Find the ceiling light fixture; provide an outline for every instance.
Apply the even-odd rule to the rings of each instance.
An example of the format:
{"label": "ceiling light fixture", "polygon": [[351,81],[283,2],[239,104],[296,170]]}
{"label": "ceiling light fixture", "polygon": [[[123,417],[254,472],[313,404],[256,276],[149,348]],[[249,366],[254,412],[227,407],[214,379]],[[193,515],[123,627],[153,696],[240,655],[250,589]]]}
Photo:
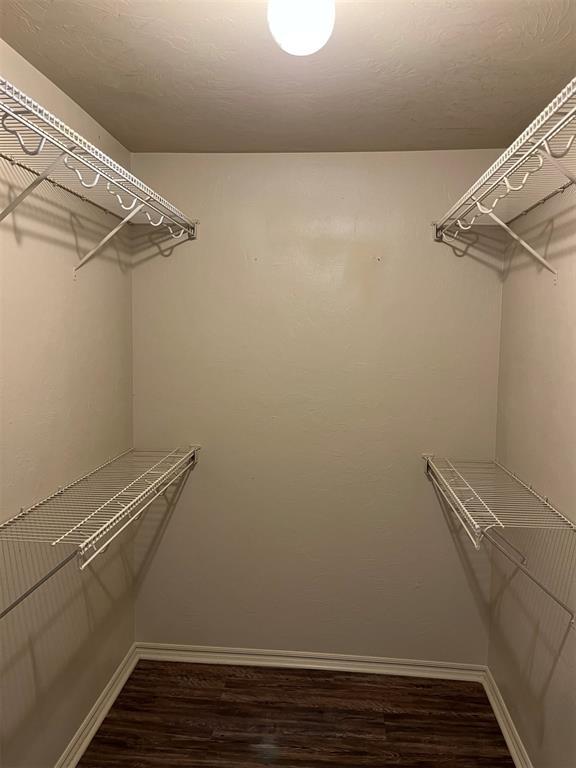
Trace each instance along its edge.
{"label": "ceiling light fixture", "polygon": [[329,40],[333,32],[335,21],[335,0],[268,0],[268,8],[267,12],[268,24],[272,35],[281,49],[290,54],[297,56],[304,56],[312,54],[321,49]]}

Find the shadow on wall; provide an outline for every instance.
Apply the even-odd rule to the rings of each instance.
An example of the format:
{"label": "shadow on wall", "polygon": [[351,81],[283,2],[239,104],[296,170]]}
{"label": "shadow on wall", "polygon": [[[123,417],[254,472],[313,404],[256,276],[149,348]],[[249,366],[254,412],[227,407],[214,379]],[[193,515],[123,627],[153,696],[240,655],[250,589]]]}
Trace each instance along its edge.
{"label": "shadow on wall", "polygon": [[[545,697],[556,674],[561,674],[562,658],[573,661],[576,644],[576,629],[570,625],[570,617],[511,562],[492,548],[492,587],[490,596],[485,595],[470,563],[471,542],[443,498],[436,494],[451,532],[468,581],[484,617],[491,623],[491,645],[497,645],[508,675],[523,702],[526,722],[538,724],[538,740],[543,737],[546,726]],[[525,556],[527,566],[558,598],[572,607],[576,605],[576,531],[519,528],[506,530],[506,539]],[[518,636],[523,637],[523,648],[518,647]],[[517,632],[520,623],[524,631]],[[482,546],[491,547],[488,541]]]}
{"label": "shadow on wall", "polygon": [[[18,245],[28,238],[50,244],[66,251],[74,250],[79,261],[107,235],[121,220],[109,212],[97,208],[71,193],[46,181],[2,220],[0,226],[11,229]],[[168,232],[141,225],[129,225],[115,236],[94,258],[117,263],[123,272],[159,256],[166,258],[172,255],[176,249],[188,240],[173,240]],[[10,204],[34,177],[22,168],[0,159],[0,211]]]}
{"label": "shadow on wall", "polygon": [[469,258],[498,273],[504,278],[506,269],[509,262],[510,241],[504,233],[495,226],[482,226],[472,230],[460,232],[458,238],[447,237],[443,244],[449,247],[453,254],[459,258]]}
{"label": "shadow on wall", "polygon": [[[70,563],[16,608],[4,617],[0,626],[2,641],[0,652],[0,685],[3,701],[2,731],[1,736],[3,764],[8,768],[52,765],[59,756],[52,732],[60,732],[57,723],[70,721],[69,736],[73,733],[85,713],[68,712],[67,693],[71,686],[82,687],[87,679],[103,676],[100,657],[101,650],[112,642],[121,643],[128,630],[118,631],[122,621],[129,621],[127,610],[129,603],[129,551],[125,545],[111,550],[88,572],[81,573],[75,563]],[[35,744],[30,742],[30,734],[35,734]],[[40,742],[45,755],[39,752]]]}
{"label": "shadow on wall", "polygon": [[[546,729],[547,707],[545,706],[547,694],[554,679],[563,674],[563,662],[573,664],[576,654],[576,628],[570,625],[567,614],[544,593],[520,574],[516,575],[516,568],[506,560],[494,555],[492,599],[491,642],[498,647],[500,662],[507,667],[508,686],[513,679],[513,685],[523,703],[523,718],[533,727],[536,723],[535,742],[542,743]],[[524,554],[531,569],[560,599],[571,607],[576,606],[576,532],[552,530],[518,529],[508,539]]]}
{"label": "shadow on wall", "polygon": [[447,526],[451,534],[463,567],[465,578],[476,603],[477,608],[482,618],[483,625],[487,627],[490,625],[490,583],[487,588],[482,585],[473,566],[470,555],[475,551],[467,535],[445,500],[435,487],[431,484],[443,514]]}
{"label": "shadow on wall", "polygon": [[[545,259],[558,270],[563,259],[574,256],[574,250],[571,243],[576,232],[576,201],[574,197],[574,187],[569,187],[554,198],[554,204],[559,205],[562,201],[567,201],[567,207],[560,211],[555,211],[547,218],[529,226],[525,226],[525,217],[530,211],[514,220],[512,227],[517,232]],[[512,241],[508,251],[503,275],[504,279],[511,273],[531,269],[544,272],[545,268],[539,264],[519,245]]]}
{"label": "shadow on wall", "polygon": [[147,226],[138,225],[134,225],[130,232],[131,266],[135,268],[157,257],[168,258],[184,245],[191,242],[186,239],[176,240],[169,235],[165,229],[161,230],[154,230]]}
{"label": "shadow on wall", "polygon": [[[83,571],[79,569],[77,559],[73,559],[1,620],[0,677],[3,710],[0,737],[1,764],[7,768],[37,768],[55,764],[63,745],[54,741],[53,732],[62,733],[61,728],[54,728],[54,723],[64,723],[70,739],[93,704],[89,697],[96,684],[101,689],[115,670],[102,667],[108,649],[115,646],[122,657],[133,643],[133,595],[144,577],[180,496],[189,472],[165,494],[153,502],[133,529],[138,528],[137,547],[134,542],[136,529],[124,535]],[[30,586],[39,573],[65,555],[55,554],[55,547],[24,542],[10,542],[13,558],[3,563],[2,593],[3,605],[14,599],[19,587]],[[87,692],[84,711],[70,711],[67,695],[72,685]],[[35,744],[28,743],[25,736],[36,733]],[[39,744],[43,752],[40,763]]]}

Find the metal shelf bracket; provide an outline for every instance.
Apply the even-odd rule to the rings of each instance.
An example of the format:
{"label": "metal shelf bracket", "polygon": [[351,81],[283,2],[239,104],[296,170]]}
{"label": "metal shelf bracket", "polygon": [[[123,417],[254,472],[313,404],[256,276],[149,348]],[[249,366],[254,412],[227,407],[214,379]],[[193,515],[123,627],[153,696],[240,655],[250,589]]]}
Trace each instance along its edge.
{"label": "metal shelf bracket", "polygon": [[573,134],[570,139],[565,150],[559,153],[554,152],[549,146],[548,142],[543,142],[544,149],[539,149],[538,152],[539,156],[546,160],[559,170],[568,180],[574,184],[576,184],[576,174],[569,170],[561,160],[568,152],[574,141],[576,134]]}
{"label": "metal shelf bracket", "polygon": [[[570,627],[574,629],[576,626],[576,611],[569,606],[552,592],[547,586],[532,573],[526,565],[526,558],[522,554],[520,560],[516,560],[507,549],[488,532],[484,532],[484,536],[490,543],[494,547],[528,578],[544,592],[551,599],[569,615],[569,619]],[[518,551],[505,537],[500,534],[507,546]]]}
{"label": "metal shelf bracket", "polygon": [[36,176],[29,185],[22,190],[0,213],[0,221],[4,220],[9,214],[13,212],[20,203],[44,181],[47,180],[50,174],[65,156],[65,153],[61,153],[55,160],[48,165],[45,170]]}
{"label": "metal shelf bracket", "polygon": [[145,203],[143,202],[131,210],[129,214],[115,227],[93,248],[84,256],[74,269],[75,272],[87,263],[101,251],[109,241],[113,239],[124,226],[129,223],[131,219],[135,217],[140,211],[144,207]]}
{"label": "metal shelf bracket", "polygon": [[478,209],[481,214],[486,215],[499,226],[513,239],[546,269],[557,277],[557,271],[550,265],[548,261],[539,254],[535,249],[516,233],[503,221],[499,217],[494,214],[493,210],[482,205],[479,201],[475,201]]}

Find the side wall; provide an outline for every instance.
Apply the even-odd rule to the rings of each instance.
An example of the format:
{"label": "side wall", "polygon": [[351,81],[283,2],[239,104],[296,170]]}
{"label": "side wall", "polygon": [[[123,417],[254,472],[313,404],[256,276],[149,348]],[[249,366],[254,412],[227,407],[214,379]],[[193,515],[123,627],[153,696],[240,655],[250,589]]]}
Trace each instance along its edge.
{"label": "side wall", "polygon": [[[131,445],[131,279],[129,271],[119,266],[123,251],[110,250],[72,277],[79,255],[114,225],[115,219],[45,184],[0,224],[0,435],[0,518],[4,520]],[[1,764],[4,768],[51,768],[133,642],[133,612],[130,588],[130,551],[114,547],[81,576],[76,564],[71,564],[0,622]],[[1,73],[119,161],[128,164],[130,155],[67,97],[6,45],[0,42]],[[14,550],[3,544],[2,601],[20,588],[50,555],[40,547],[25,544]],[[27,175],[0,159],[0,208],[28,182]]]}
{"label": "side wall", "polygon": [[137,600],[136,634],[140,641],[358,654],[477,663],[486,663],[489,566],[483,554],[459,549],[449,531],[430,484],[425,479],[421,452],[488,457],[494,454],[501,287],[499,273],[477,259],[456,259],[448,248],[433,243],[431,222],[498,153],[490,151],[297,155],[135,155],[134,171],[201,221],[199,241],[176,248],[170,259],[143,259],[134,272],[135,444],[163,446],[196,441],[205,448],[161,543]]}
{"label": "side wall", "polygon": [[[498,419],[498,455],[501,461],[551,500],[569,519],[576,520],[576,197],[574,188],[535,210],[519,222],[517,230],[541,250],[559,271],[558,281],[516,251],[503,291],[501,356]],[[493,591],[494,611],[491,633],[489,664],[537,768],[570,768],[576,764],[576,632],[568,628],[567,615],[521,575],[513,576],[513,569],[495,555]],[[576,534],[535,531],[516,536],[514,540],[526,553],[532,568],[568,603],[576,606]]]}

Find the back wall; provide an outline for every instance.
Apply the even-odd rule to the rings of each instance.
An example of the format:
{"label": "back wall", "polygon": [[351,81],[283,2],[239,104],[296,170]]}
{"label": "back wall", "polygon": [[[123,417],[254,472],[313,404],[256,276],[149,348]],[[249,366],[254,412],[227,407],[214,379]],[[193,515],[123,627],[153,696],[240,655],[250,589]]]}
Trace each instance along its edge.
{"label": "back wall", "polygon": [[204,449],[141,588],[136,606],[136,637],[140,641],[358,654],[456,662],[487,662],[487,602],[490,573],[484,554],[469,550],[461,560],[425,474],[421,454],[428,450],[460,456],[494,457],[501,287],[498,271],[476,259],[456,259],[449,248],[433,243],[431,223],[498,154],[495,150],[442,152],[273,155],[134,155],[132,170],[182,209],[201,219],[198,242],[177,247],[170,258],[142,258],[133,273],[135,445],[162,447],[197,441]]}

